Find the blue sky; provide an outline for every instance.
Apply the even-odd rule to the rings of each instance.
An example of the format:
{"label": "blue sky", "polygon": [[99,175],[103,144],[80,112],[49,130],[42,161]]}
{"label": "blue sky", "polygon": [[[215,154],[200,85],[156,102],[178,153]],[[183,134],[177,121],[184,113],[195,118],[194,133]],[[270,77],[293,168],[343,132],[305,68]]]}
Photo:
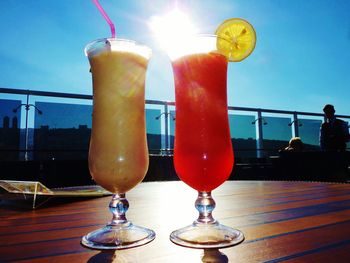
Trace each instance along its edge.
{"label": "blue sky", "polygon": [[[214,33],[218,25],[227,18],[240,17],[246,19],[255,27],[257,34],[257,45],[252,55],[240,63],[230,63],[228,74],[228,105],[303,111],[321,112],[325,102],[334,104],[338,114],[350,114],[349,100],[350,96],[350,1],[343,0],[188,0],[178,1],[178,6],[189,15],[201,33]],[[88,94],[92,94],[91,79],[88,62],[83,52],[84,46],[92,40],[110,36],[109,28],[98,11],[90,0],[0,0],[0,30],[1,34],[0,49],[0,87]],[[174,90],[172,72],[169,60],[164,52],[159,47],[148,25],[151,16],[167,13],[174,5],[175,1],[100,0],[115,24],[118,37],[132,39],[146,44],[152,48],[153,54],[147,75],[146,99],[174,100]]]}

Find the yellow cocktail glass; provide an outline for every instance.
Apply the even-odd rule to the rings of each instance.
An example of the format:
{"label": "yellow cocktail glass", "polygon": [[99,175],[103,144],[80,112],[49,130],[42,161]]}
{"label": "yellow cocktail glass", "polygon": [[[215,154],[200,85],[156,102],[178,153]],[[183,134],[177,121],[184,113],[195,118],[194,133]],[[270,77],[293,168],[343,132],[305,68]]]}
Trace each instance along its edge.
{"label": "yellow cocktail glass", "polygon": [[145,117],[145,78],[148,62],[151,56],[150,48],[129,40],[111,38],[97,40],[87,45],[85,51],[90,63],[93,83],[93,106],[92,129],[89,152],[89,169],[93,179],[104,188],[113,193],[113,198],[108,207],[113,215],[112,221],[102,228],[90,233],[83,237],[82,244],[88,247],[98,249],[123,249],[143,245],[155,239],[155,234],[152,230],[134,225],[126,219],[125,213],[129,206],[124,194],[142,181],[148,169],[148,151],[146,138]]}

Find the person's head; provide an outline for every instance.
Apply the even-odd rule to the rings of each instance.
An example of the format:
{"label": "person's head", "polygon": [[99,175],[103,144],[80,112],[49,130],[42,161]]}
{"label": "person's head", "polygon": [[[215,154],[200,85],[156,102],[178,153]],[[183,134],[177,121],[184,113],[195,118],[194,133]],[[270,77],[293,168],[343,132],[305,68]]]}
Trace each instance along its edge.
{"label": "person's head", "polygon": [[303,145],[302,141],[300,137],[293,137],[289,142],[289,147],[293,149],[295,151],[301,151],[303,149]]}
{"label": "person's head", "polygon": [[335,111],[334,106],[330,104],[326,104],[323,109],[323,111],[326,117],[327,118],[329,119],[334,117]]}

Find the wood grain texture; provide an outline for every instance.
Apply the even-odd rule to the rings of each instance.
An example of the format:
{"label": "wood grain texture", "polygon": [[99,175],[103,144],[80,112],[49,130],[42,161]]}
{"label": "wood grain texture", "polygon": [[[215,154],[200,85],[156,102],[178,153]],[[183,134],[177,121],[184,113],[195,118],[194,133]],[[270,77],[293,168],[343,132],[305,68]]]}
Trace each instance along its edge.
{"label": "wood grain texture", "polygon": [[126,217],[135,224],[154,229],[157,235],[154,241],[144,246],[126,250],[102,252],[85,248],[80,245],[81,236],[104,225],[111,217],[107,207],[111,197],[96,198],[59,204],[49,203],[37,210],[23,210],[0,203],[0,262],[146,262],[323,262],[349,262],[350,256],[350,184],[298,182],[238,181],[228,181],[212,193],[217,205],[213,216],[222,223],[242,230],[246,238],[244,242],[237,246],[219,250],[205,250],[184,248],[170,243],[169,236],[171,231],[189,224],[198,216],[194,206],[196,192],[181,182],[162,182],[142,183],[126,195],[131,205]]}

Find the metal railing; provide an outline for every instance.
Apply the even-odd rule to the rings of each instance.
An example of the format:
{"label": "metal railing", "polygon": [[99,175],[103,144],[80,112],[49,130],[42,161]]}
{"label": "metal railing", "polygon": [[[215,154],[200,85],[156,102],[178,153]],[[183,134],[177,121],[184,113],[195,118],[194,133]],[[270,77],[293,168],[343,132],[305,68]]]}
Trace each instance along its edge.
{"label": "metal railing", "polygon": [[[300,116],[307,117],[320,117],[322,120],[325,116],[321,113],[295,111],[279,110],[261,108],[240,107],[228,106],[229,111],[249,112],[255,114],[256,118],[252,123],[255,127],[256,131],[256,145],[257,157],[263,156],[262,152],[265,150],[263,143],[264,137],[263,130],[263,125],[268,125],[265,118],[267,118],[262,114],[273,114],[286,115],[291,117],[291,122],[287,125],[291,127],[293,136],[299,136],[299,130],[301,125]],[[33,104],[30,104],[30,96],[76,99],[88,100],[92,101],[92,95],[54,92],[41,91],[4,88],[0,88],[0,94],[25,95],[25,103],[21,103],[14,111],[24,107],[25,111],[25,127],[20,127],[25,129],[24,144],[24,149],[19,149],[25,151],[25,160],[28,160],[28,153],[30,150],[28,147],[28,121],[29,111],[32,106],[39,114],[43,112]],[[171,107],[175,108],[175,103],[170,101],[150,100],[146,100],[146,105],[158,105],[162,107],[160,115],[156,117],[157,121],[162,119],[162,125],[164,128],[164,138],[162,142],[162,149],[158,150],[168,152],[171,147],[170,131],[170,122],[175,120],[175,116],[171,113],[170,108]],[[350,122],[350,115],[337,115],[337,117],[349,120]]]}

